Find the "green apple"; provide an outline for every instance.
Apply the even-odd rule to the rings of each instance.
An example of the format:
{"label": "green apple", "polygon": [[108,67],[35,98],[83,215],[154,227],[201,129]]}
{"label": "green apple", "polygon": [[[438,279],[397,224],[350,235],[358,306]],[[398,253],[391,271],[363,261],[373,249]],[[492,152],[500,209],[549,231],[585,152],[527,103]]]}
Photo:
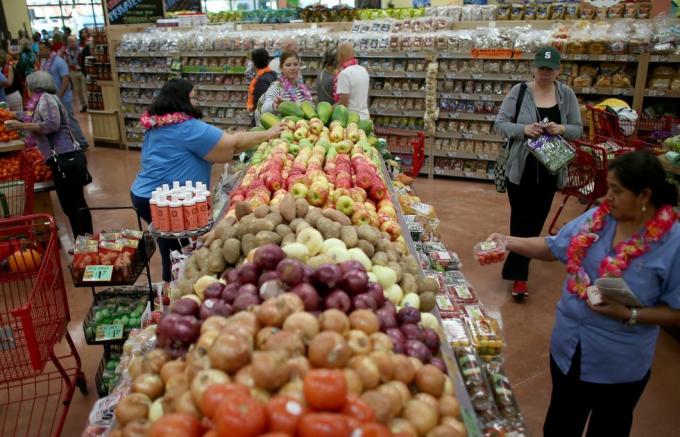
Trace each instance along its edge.
{"label": "green apple", "polygon": [[304,199],[308,191],[308,187],[304,184],[300,182],[293,184],[291,188],[291,194],[297,199],[299,198]]}
{"label": "green apple", "polygon": [[355,260],[361,263],[367,271],[371,271],[372,264],[370,260],[366,254],[359,248],[352,248],[348,250],[348,252],[350,259]]}
{"label": "green apple", "polygon": [[414,293],[407,293],[403,298],[401,302],[401,305],[405,307],[411,307],[415,308],[419,310],[420,308],[420,299],[418,295]]}
{"label": "green apple", "polygon": [[377,279],[379,284],[385,289],[386,289],[395,284],[397,276],[395,271],[392,268],[378,265],[375,265],[371,271],[375,275]]}
{"label": "green apple", "polygon": [[284,131],[280,134],[280,138],[286,142],[289,143],[293,143],[295,140],[293,133],[289,131]]}
{"label": "green apple", "polygon": [[425,312],[421,313],[421,321],[420,323],[423,327],[428,328],[435,329],[433,330],[438,331],[440,326],[439,322],[436,317],[436,316],[430,313]]}
{"label": "green apple", "polygon": [[336,201],[335,208],[339,211],[348,216],[351,216],[354,211],[354,201],[351,197],[346,195],[343,195],[338,197]]}
{"label": "green apple", "polygon": [[403,292],[401,288],[398,284],[393,284],[391,287],[384,289],[385,295],[394,305],[399,305],[403,298]]}
{"label": "green apple", "polygon": [[310,254],[308,248],[304,244],[297,242],[293,242],[282,247],[283,252],[285,253],[287,257],[296,259],[302,262],[306,262],[309,258]]}
{"label": "green apple", "polygon": [[290,145],[289,150],[290,153],[296,156],[299,153],[300,149],[300,145],[294,143]]}
{"label": "green apple", "polygon": [[341,247],[341,248],[346,250],[347,249],[346,245],[342,240],[335,238],[328,238],[330,239],[326,239],[323,243],[322,253],[327,253],[331,248],[336,247]]}
{"label": "green apple", "polygon": [[321,252],[323,245],[323,237],[321,233],[315,229],[310,227],[304,229],[297,235],[296,242],[304,244],[307,248],[310,255],[314,256]]}

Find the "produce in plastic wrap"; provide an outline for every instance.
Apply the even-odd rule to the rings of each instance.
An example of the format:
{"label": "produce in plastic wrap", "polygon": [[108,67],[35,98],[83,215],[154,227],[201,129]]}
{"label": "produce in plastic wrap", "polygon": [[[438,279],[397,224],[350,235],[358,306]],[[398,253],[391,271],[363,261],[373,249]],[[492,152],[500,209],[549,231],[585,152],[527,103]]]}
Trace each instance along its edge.
{"label": "produce in plastic wrap", "polygon": [[529,140],[527,144],[531,153],[553,174],[565,166],[575,158],[575,151],[564,139],[558,136],[543,134],[537,138]]}
{"label": "produce in plastic wrap", "polygon": [[474,245],[474,250],[475,256],[477,260],[481,265],[485,265],[494,263],[501,262],[505,259],[506,249],[501,241],[487,240]]}

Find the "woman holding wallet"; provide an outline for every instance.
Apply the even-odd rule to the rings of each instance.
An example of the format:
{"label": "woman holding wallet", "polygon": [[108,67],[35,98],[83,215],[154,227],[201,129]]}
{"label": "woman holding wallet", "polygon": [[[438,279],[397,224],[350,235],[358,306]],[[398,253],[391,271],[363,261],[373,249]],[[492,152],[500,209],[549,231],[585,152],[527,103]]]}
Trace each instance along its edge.
{"label": "woman holding wallet", "polygon": [[[583,131],[578,102],[572,89],[558,80],[561,62],[559,51],[552,47],[543,47],[536,52],[534,63],[534,80],[526,83],[515,85],[503,101],[494,126],[496,131],[512,141],[506,166],[507,190],[511,209],[510,226],[510,235],[520,237],[534,237],[540,234],[550,210],[555,192],[559,187],[563,186],[566,178],[566,169],[553,175],[530,153],[526,143],[529,139],[536,138],[543,134],[560,135],[567,140],[581,138]],[[528,296],[529,259],[511,251],[503,267],[502,275],[504,279],[513,281],[512,294],[516,299],[522,299]]]}
{"label": "woman holding wallet", "polygon": [[[581,436],[589,417],[587,436],[628,436],[632,423],[633,411],[649,379],[659,326],[676,326],[680,324],[680,224],[674,208],[678,203],[678,189],[665,180],[665,173],[657,158],[648,152],[633,152],[619,157],[610,163],[607,179],[609,190],[603,203],[565,225],[557,236],[525,238],[492,234],[490,238],[504,243],[507,250],[529,258],[566,263],[567,272],[552,334],[550,353],[550,366],[553,386],[551,400],[544,426],[544,436]],[[600,277],[622,278],[643,307],[631,308],[603,296],[602,303],[595,305],[588,300],[588,289]]]}

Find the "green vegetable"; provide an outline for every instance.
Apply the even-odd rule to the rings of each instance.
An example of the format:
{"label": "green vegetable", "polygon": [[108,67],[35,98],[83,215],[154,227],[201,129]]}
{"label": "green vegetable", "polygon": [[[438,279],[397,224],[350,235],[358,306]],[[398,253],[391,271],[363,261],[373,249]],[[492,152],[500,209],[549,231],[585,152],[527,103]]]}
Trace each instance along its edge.
{"label": "green vegetable", "polygon": [[312,103],[308,101],[304,101],[300,106],[301,109],[304,114],[304,115],[307,120],[311,120],[313,118],[317,118],[318,116],[314,109],[314,107]]}
{"label": "green vegetable", "polygon": [[343,105],[338,104],[334,106],[333,111],[331,117],[331,121],[339,121],[344,129],[347,125],[347,121],[348,115],[347,108]]}
{"label": "green vegetable", "polygon": [[268,129],[280,123],[280,119],[278,117],[271,113],[266,112],[260,115],[260,122],[261,126],[265,129]]}
{"label": "green vegetable", "polygon": [[373,131],[374,126],[372,120],[368,119],[366,120],[361,120],[356,124],[358,124],[358,128],[364,131],[368,137]]}
{"label": "green vegetable", "polygon": [[320,119],[323,121],[324,125],[327,125],[331,117],[333,109],[332,108],[331,104],[327,102],[320,102],[317,106],[317,113]]}
{"label": "green vegetable", "polygon": [[293,102],[288,101],[284,101],[279,104],[278,109],[279,113],[284,116],[293,116],[301,118],[304,118],[305,116],[304,112],[301,109],[299,105]]}

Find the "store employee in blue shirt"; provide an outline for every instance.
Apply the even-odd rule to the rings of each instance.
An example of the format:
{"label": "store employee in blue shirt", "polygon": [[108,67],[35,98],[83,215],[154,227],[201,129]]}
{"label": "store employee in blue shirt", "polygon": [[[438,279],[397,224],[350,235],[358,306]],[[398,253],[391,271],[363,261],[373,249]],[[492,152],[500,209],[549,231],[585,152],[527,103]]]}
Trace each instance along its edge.
{"label": "store employee in blue shirt", "polygon": [[[142,147],[140,170],[131,188],[131,196],[134,206],[145,221],[151,222],[149,202],[153,191],[164,184],[172,185],[172,181],[182,181],[203,182],[206,186],[210,186],[210,173],[212,163],[222,163],[231,161],[233,157],[253,146],[278,136],[282,130],[282,125],[277,125],[266,131],[258,132],[240,132],[229,134],[200,120],[202,112],[192,104],[193,86],[189,81],[182,79],[172,79],[161,88],[160,93],[139,121],[146,130]],[[177,240],[160,239],[158,243],[162,258],[163,280],[169,283],[171,276],[170,251],[181,249]]]}
{"label": "store employee in blue shirt", "polygon": [[[627,436],[630,432],[634,409],[649,379],[659,326],[680,326],[680,225],[673,209],[678,203],[678,190],[665,180],[665,173],[657,158],[648,152],[633,152],[621,156],[610,163],[607,180],[609,187],[606,199],[599,208],[593,209],[570,222],[554,237],[519,238],[494,234],[490,237],[504,242],[508,250],[534,259],[557,260],[567,264],[567,276],[559,303],[551,341],[550,362],[553,387],[550,405],[544,426],[545,436],[581,436],[589,416],[587,436]],[[604,298],[602,304],[594,305],[588,300],[586,289],[602,275],[609,277],[621,277],[642,304],[642,308],[631,308]]]}

